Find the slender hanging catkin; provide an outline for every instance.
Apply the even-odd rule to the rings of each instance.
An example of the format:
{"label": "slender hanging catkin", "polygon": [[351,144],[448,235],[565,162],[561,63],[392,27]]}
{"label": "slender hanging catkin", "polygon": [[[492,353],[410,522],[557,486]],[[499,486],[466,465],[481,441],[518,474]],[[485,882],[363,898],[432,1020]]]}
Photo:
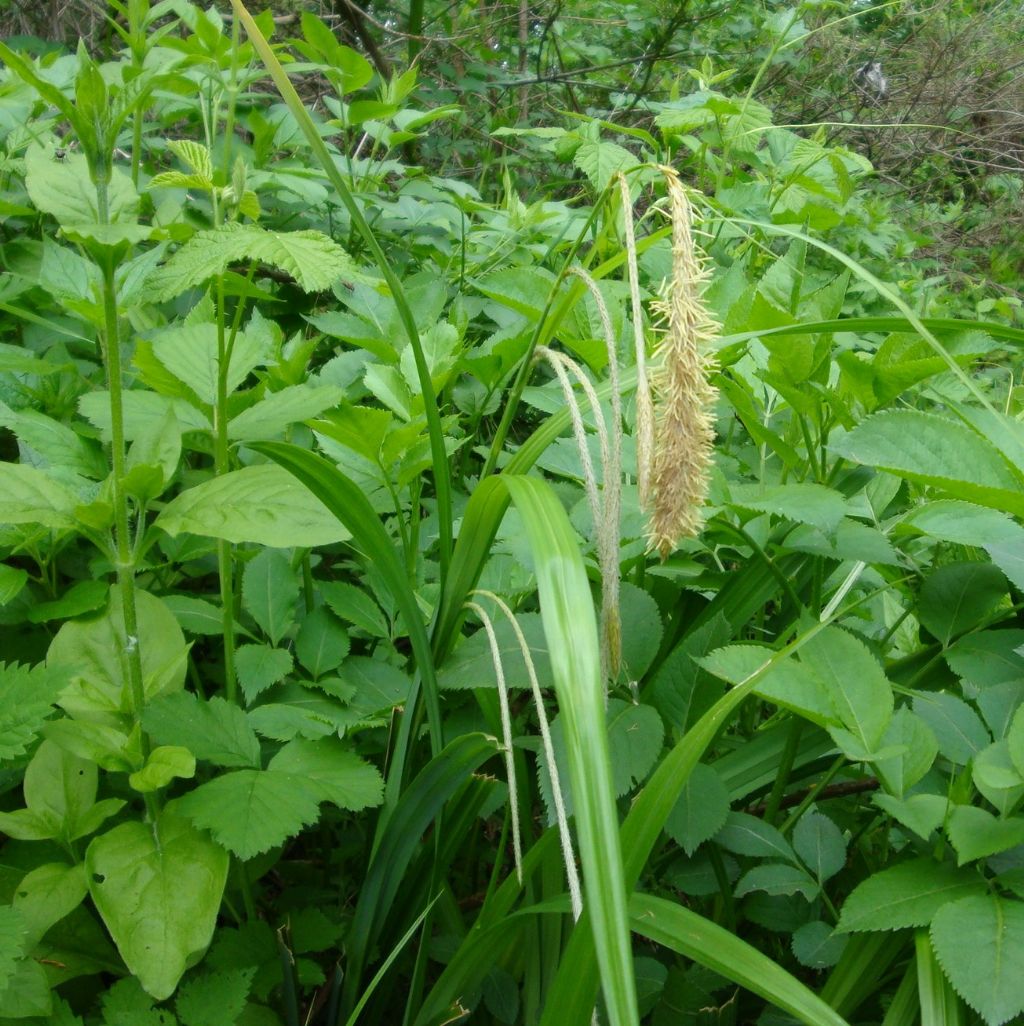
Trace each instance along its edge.
{"label": "slender hanging catkin", "polygon": [[650,478],[649,549],[657,549],[664,560],[682,538],[698,534],[703,524],[703,507],[707,494],[713,453],[714,429],[713,408],[718,392],[709,379],[715,363],[708,347],[719,330],[704,302],[703,289],[709,275],[695,246],[692,231],[692,208],[673,168],[661,167],[666,179],[673,230],[672,273],[653,309],[661,319],[663,332],[656,354],[659,359],[651,381],[654,396],[655,426]]}

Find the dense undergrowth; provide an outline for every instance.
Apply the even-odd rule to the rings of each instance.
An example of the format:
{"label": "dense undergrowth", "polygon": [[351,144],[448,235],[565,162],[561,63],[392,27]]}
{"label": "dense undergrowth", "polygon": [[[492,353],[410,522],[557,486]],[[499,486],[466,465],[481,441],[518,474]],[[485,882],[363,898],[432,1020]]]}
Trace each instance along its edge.
{"label": "dense undergrowth", "polygon": [[[607,1023],[1003,1023],[1024,1012],[1024,624],[1024,436],[1016,378],[1024,329],[969,313],[966,300],[913,263],[920,240],[873,184],[869,160],[818,133],[779,127],[771,109],[706,61],[640,119],[564,118],[495,128],[507,155],[477,181],[432,158],[465,117],[461,104],[424,102],[414,69],[384,77],[310,13],[282,31],[270,17],[135,0],[120,10],[123,49],[100,63],[87,53],[1,51],[2,251],[0,375],[0,1023],[123,1026],[482,1022],[568,1026]],[[795,13],[780,13],[762,68],[793,46]],[[560,170],[522,195],[538,165]]]}

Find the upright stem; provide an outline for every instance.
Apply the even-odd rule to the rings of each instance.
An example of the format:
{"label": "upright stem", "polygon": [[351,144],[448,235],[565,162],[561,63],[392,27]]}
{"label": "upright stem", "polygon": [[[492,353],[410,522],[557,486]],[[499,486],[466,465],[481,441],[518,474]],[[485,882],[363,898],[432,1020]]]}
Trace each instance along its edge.
{"label": "upright stem", "polygon": [[[230,455],[228,434],[227,395],[228,370],[230,363],[230,349],[225,329],[225,301],[223,276],[217,282],[217,326],[218,360],[217,390],[214,411],[214,472],[218,477],[228,472],[230,465]],[[217,546],[218,571],[222,612],[225,693],[228,701],[237,702],[237,682],[235,670],[234,572],[231,542],[219,540]]]}
{"label": "upright stem", "polygon": [[[112,447],[112,479],[117,583],[122,602],[126,641],[125,652],[132,714],[136,721],[140,720],[145,702],[135,594],[135,560],[129,524],[128,499],[122,487],[126,469],[126,449],[124,428],[121,361],[114,260],[109,257],[104,260],[103,273],[104,334],[106,364],[110,402]],[[101,215],[106,208],[106,182],[97,185],[98,197],[102,190]]]}

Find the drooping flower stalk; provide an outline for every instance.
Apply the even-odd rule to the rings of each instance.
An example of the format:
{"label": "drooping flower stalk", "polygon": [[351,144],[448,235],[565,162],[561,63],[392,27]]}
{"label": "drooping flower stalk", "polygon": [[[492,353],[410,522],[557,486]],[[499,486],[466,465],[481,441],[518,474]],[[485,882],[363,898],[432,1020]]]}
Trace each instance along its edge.
{"label": "drooping flower stalk", "polygon": [[668,187],[669,209],[673,227],[672,274],[654,308],[664,326],[657,352],[661,363],[652,376],[655,416],[654,446],[651,461],[650,484],[649,546],[666,559],[682,538],[695,536],[701,530],[713,453],[714,427],[713,408],[718,392],[709,379],[715,363],[708,347],[719,331],[702,297],[708,273],[694,242],[692,227],[693,213],[684,188],[673,168],[661,167]]}
{"label": "drooping flower stalk", "polygon": [[606,679],[615,680],[619,673],[621,658],[621,620],[619,608],[620,579],[619,570],[619,552],[621,509],[622,456],[622,415],[617,346],[611,319],[603,296],[595,280],[583,268],[573,268],[570,272],[582,280],[592,295],[600,315],[608,359],[608,374],[611,387],[611,402],[612,425],[609,434],[608,455],[604,456],[603,477],[603,515],[600,521],[594,520],[602,582],[601,628],[602,652]]}
{"label": "drooping flower stalk", "polygon": [[499,703],[502,728],[502,747],[506,765],[507,783],[509,794],[513,843],[513,853],[518,882],[522,884],[522,853],[518,811],[518,793],[512,741],[511,716],[508,698],[508,694],[500,648],[491,619],[485,610],[476,602],[466,602],[465,607],[478,615],[488,639],[498,687]]}
{"label": "drooping flower stalk", "polygon": [[529,644],[514,613],[501,597],[490,591],[478,590],[473,593],[492,600],[507,618],[516,636],[527,671],[537,712],[543,750],[549,771],[556,822],[558,827],[570,898],[574,919],[578,920],[582,912],[582,891],[569,829],[559,772],[557,767],[549,723]]}
{"label": "drooping flower stalk", "polygon": [[[540,345],[536,351],[536,357],[546,359],[559,380],[570,415],[583,473],[584,483],[593,522],[602,582],[601,629],[601,667],[603,681],[607,682],[617,676],[621,649],[621,631],[618,608],[619,580],[618,554],[619,532],[619,510],[621,502],[621,441],[616,438],[615,444],[610,444],[608,431],[600,401],[592,384],[580,366],[567,355]],[[586,427],[570,374],[581,387],[591,408],[598,434],[604,483],[603,496],[598,490],[596,474],[587,441]],[[621,412],[611,432],[614,437],[621,431]]]}

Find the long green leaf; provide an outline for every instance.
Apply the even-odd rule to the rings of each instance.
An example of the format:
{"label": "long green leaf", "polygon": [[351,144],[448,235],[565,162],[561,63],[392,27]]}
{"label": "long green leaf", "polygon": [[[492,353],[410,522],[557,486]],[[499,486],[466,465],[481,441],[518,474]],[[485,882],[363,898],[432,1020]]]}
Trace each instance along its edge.
{"label": "long green leaf", "polygon": [[[288,443],[251,443],[252,448],[270,457],[290,472],[309,488],[350,532],[355,543],[382,576],[402,614],[408,632],[419,677],[422,681],[433,756],[441,751],[442,725],[434,661],[426,628],[417,602],[401,559],[375,511],[359,487],[340,470],[318,455]],[[390,770],[385,798],[385,808],[392,806],[396,800],[405,773],[411,724],[415,719],[418,688],[415,684],[408,700]]]}
{"label": "long green leaf", "polygon": [[604,693],[600,672],[599,642],[592,595],[578,543],[566,513],[550,486],[540,479],[500,475],[522,519],[534,558],[542,616],[567,747],[585,892],[608,1015],[611,1026],[628,1026],[639,1022],[626,904],[626,892],[604,711]]}
{"label": "long green leaf", "polygon": [[309,114],[270,45],[241,0],[232,0],[233,7],[289,110],[303,132],[314,155],[348,211],[353,224],[364,240],[387,283],[413,351],[426,418],[431,451],[439,521],[441,578],[442,586],[446,577],[452,546],[453,514],[450,470],[438,404],[415,319],[401,283],[336,165]]}
{"label": "long green leaf", "polygon": [[[783,649],[776,653],[719,700],[668,753],[634,802],[621,830],[626,886],[631,889],[636,886],[647,860],[679,796],[695,766],[732,715],[766,673],[802,646],[826,626],[828,622],[816,624]],[[547,1002],[540,1026],[586,1026],[599,982],[588,930],[576,928],[573,933]]]}
{"label": "long green leaf", "polygon": [[945,975],[934,954],[928,930],[918,930],[915,936],[917,989],[920,1008],[920,1026],[963,1026],[966,1020],[963,1004]]}
{"label": "long green leaf", "polygon": [[355,1008],[362,975],[411,859],[422,842],[424,833],[456,791],[496,750],[493,740],[479,734],[464,734],[457,738],[423,768],[403,794],[387,819],[361,888],[346,943],[348,954],[342,1004],[344,1010]]}
{"label": "long green leaf", "polygon": [[810,1026],[846,1026],[846,1021],[797,979],[766,956],[715,923],[669,900],[646,894],[634,894],[630,900],[631,923],[636,932],[716,972],[771,1002]]}

